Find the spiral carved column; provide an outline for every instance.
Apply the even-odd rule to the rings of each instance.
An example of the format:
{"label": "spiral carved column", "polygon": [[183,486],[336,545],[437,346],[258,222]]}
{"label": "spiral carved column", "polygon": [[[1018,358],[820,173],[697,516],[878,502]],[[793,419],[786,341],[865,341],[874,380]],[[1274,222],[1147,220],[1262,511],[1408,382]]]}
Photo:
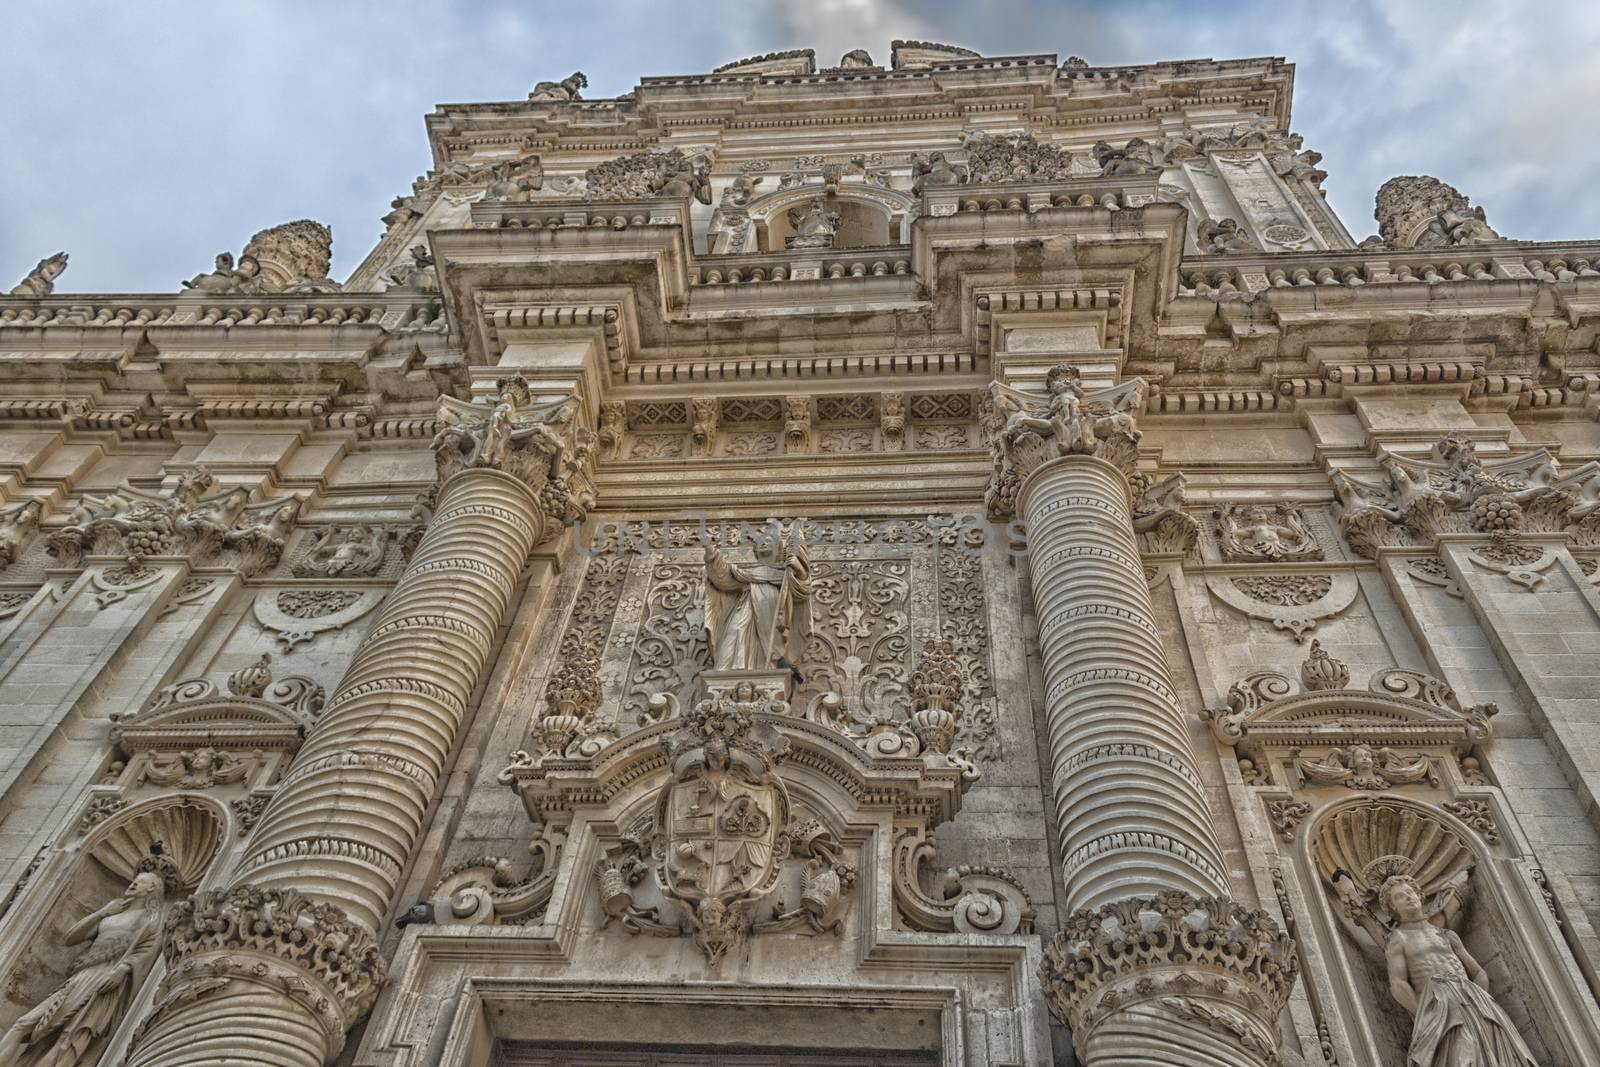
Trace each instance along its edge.
{"label": "spiral carved column", "polygon": [[1138,381],[1086,396],[1071,367],[1051,371],[1046,401],[995,386],[992,410],[1012,413],[989,427],[997,465],[990,502],[1012,502],[1026,523],[1044,679],[1050,778],[1062,856],[1062,880],[1071,914],[1047,955],[1042,977],[1053,1009],[1072,1029],[1080,1057],[1091,1067],[1264,1066],[1277,1060],[1277,1018],[1295,976],[1292,944],[1263,912],[1248,912],[1230,899],[1227,873],[1187,734],[1185,717],[1170,679],[1135,534],[1155,519],[1187,522],[1172,501],[1137,500],[1130,485],[1139,437],[1132,420],[1143,398]]}
{"label": "spiral carved column", "polygon": [[526,387],[513,381],[492,408],[445,402],[436,447],[441,482],[432,518],[407,567],[253,833],[231,888],[182,903],[169,923],[168,978],[128,1057],[129,1067],[319,1067],[338,1053],[348,1028],[370,1008],[384,980],[375,938],[411,856],[452,748],[531,549],[576,508],[570,480],[587,447],[575,451],[543,422],[529,417]]}

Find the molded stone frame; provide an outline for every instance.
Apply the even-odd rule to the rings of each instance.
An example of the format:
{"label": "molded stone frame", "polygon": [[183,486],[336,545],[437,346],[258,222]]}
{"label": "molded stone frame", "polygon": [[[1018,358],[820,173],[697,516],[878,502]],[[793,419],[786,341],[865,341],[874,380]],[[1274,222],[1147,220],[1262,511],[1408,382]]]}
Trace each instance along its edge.
{"label": "molded stone frame", "polygon": [[[1027,931],[1032,907],[1002,872],[961,867],[948,872],[945,890],[930,892],[915,878],[931,855],[930,828],[954,816],[975,768],[932,748],[919,753],[914,740],[889,756],[827,724],[784,713],[757,712],[755,728],[775,730],[788,748],[780,770],[798,820],[814,819],[831,829],[856,877],[835,912],[842,925],[810,929],[773,922],[780,910],[796,907],[797,872],[787,872],[772,895],[755,903],[755,928],[719,963],[709,962],[692,937],[687,915],[645,883],[633,891],[647,908],[612,908],[597,890],[601,871],[637,842],[672,775],[661,742],[686,725],[666,699],[664,720],[643,726],[588,757],[518,755],[500,778],[519,791],[535,825],[534,850],[543,857],[525,879],[494,871],[495,862],[445,876],[428,903],[435,924],[408,925],[391,969],[392,989],[373,1015],[356,1063],[488,1064],[496,1040],[615,1040],[615,1014],[595,1006],[698,1002],[730,1008],[764,1006],[847,1012],[838,1005],[874,1005],[938,1024],[940,1062],[951,1066],[1035,1064],[1048,1058],[1047,1022],[1038,977],[1042,948]],[[740,1024],[695,1031],[693,1040],[731,1045],[774,1042],[751,1028],[761,1017],[746,1011]],[[544,1014],[512,1009],[546,999],[587,1004],[579,1031],[543,1024]],[[651,980],[665,966],[687,980],[665,987]],[[452,1013],[446,1006],[456,989],[463,991]]]}

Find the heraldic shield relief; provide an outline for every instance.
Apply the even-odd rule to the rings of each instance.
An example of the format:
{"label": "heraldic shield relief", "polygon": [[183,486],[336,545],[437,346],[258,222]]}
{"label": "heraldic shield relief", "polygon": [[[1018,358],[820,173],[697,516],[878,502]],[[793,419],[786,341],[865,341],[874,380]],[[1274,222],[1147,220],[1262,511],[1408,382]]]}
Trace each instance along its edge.
{"label": "heraldic shield relief", "polygon": [[717,692],[687,715],[686,727],[667,742],[673,778],[657,804],[655,853],[658,879],[666,894],[684,905],[692,915],[696,940],[713,963],[740,939],[747,924],[747,909],[774,889],[789,851],[790,800],[776,769],[788,745],[782,735],[769,726],[754,724],[753,713],[766,709],[774,698],[746,680]]}

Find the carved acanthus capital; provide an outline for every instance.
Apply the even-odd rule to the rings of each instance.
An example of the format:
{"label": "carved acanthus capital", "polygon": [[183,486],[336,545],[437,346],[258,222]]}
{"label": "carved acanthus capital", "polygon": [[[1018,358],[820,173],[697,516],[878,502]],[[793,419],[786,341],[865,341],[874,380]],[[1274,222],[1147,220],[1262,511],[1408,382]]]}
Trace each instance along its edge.
{"label": "carved acanthus capital", "polygon": [[999,520],[1014,514],[1017,491],[1031,472],[1053,459],[1067,455],[1091,455],[1106,460],[1127,475],[1133,475],[1141,435],[1135,426],[1135,415],[1142,410],[1145,397],[1145,380],[1136,378],[1114,387],[1088,391],[1081,386],[1078,368],[1063,364],[1053,367],[1046,377],[1047,397],[1034,396],[996,382],[992,383],[982,423],[994,465],[986,496],[990,517]]}
{"label": "carved acanthus capital", "polygon": [[61,566],[79,566],[86,553],[124,557],[188,556],[198,562],[208,562],[225,552],[232,552],[235,565],[246,575],[257,574],[277,564],[301,503],[296,497],[249,504],[249,491],[240,486],[207,496],[217,483],[206,468],[199,466],[181,477],[170,495],[160,495],[125,486],[105,498],[86,497],[69,513],[67,525],[49,534],[48,550]]}
{"label": "carved acanthus capital", "polygon": [[1176,553],[1188,556],[1198,542],[1199,522],[1183,510],[1186,494],[1186,478],[1180,471],[1158,481],[1152,476],[1136,472],[1129,477],[1130,492],[1134,499],[1133,514],[1134,531],[1145,536],[1145,549],[1152,553]]}
{"label": "carved acanthus capital", "polygon": [[449,397],[441,397],[438,416],[440,427],[432,443],[441,485],[460,472],[471,469],[494,469],[519,478],[537,498],[547,521],[558,526],[581,520],[594,499],[587,468],[594,441],[594,433],[577,425],[577,401],[573,397],[535,403],[527,383],[520,375],[501,383],[498,398],[487,404],[468,403]]}
{"label": "carved acanthus capital", "polygon": [[317,902],[295,891],[243,885],[222,891],[210,891],[176,904],[169,918],[164,953],[169,967],[155,1009],[142,1026],[149,1029],[168,1011],[189,1000],[202,998],[236,979],[280,989],[315,1015],[332,1040],[342,1045],[345,1031],[369,1010],[386,981],[385,968],[376,943],[367,931],[350,922],[338,906]]}
{"label": "carved acanthus capital", "polygon": [[1287,1001],[1299,968],[1294,942],[1265,911],[1247,909],[1230,899],[1201,897],[1174,890],[1160,896],[1129,899],[1073,914],[1046,952],[1041,976],[1052,1012],[1072,1029],[1080,1049],[1097,1027],[1113,1015],[1133,1008],[1186,1021],[1200,1020],[1228,1033],[1241,1048],[1266,1062],[1276,1062],[1278,1045],[1277,1017]]}
{"label": "carved acanthus capital", "polygon": [[1425,459],[1410,459],[1386,453],[1379,455],[1388,484],[1353,477],[1337,469],[1330,479],[1338,499],[1337,517],[1354,551],[1370,558],[1382,547],[1430,545],[1440,534],[1459,533],[1512,536],[1522,533],[1565,533],[1580,544],[1594,543],[1600,533],[1600,464],[1591,462],[1563,475],[1556,459],[1545,449],[1489,460],[1478,457],[1474,441],[1459,433],[1443,435]]}

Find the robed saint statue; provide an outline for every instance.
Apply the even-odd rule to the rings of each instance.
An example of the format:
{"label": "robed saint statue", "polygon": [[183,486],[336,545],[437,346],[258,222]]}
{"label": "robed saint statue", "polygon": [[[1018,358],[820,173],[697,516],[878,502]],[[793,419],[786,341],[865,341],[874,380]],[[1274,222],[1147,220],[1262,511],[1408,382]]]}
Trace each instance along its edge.
{"label": "robed saint statue", "polygon": [[714,542],[705,547],[706,591],[704,618],[714,670],[769,670],[775,668],[796,669],[811,629],[811,568],[808,553],[793,529],[787,537],[772,537],[758,541],[753,564],[731,563]]}

